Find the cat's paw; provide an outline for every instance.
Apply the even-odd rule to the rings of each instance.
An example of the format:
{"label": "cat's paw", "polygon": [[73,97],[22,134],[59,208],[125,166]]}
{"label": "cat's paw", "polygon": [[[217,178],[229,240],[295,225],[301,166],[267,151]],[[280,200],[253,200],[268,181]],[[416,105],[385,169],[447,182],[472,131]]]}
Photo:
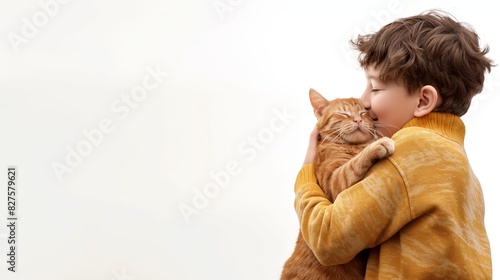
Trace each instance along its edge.
{"label": "cat's paw", "polygon": [[372,143],[374,146],[374,151],[377,158],[378,159],[380,159],[385,158],[389,156],[394,152],[395,148],[395,144],[393,140],[387,137],[383,137],[379,139]]}

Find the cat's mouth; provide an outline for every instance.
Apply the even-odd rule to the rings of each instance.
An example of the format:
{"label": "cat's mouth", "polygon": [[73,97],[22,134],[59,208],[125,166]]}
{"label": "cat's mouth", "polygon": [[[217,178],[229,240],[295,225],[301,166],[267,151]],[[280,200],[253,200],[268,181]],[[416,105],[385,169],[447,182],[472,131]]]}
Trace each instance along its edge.
{"label": "cat's mouth", "polygon": [[374,135],[370,131],[370,129],[363,125],[358,125],[356,128],[352,127],[349,132],[347,132],[343,135],[343,139],[349,143],[354,144],[366,143],[367,142],[373,139]]}

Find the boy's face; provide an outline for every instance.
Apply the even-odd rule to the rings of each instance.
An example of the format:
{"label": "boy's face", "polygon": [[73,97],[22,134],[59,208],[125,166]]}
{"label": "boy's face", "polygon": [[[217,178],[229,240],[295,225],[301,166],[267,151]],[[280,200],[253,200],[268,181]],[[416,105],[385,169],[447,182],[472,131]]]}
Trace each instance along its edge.
{"label": "boy's face", "polygon": [[379,78],[379,72],[376,68],[368,67],[365,71],[367,79],[367,86],[361,98],[362,104],[368,111],[370,116],[377,121],[376,129],[384,136],[390,137],[401,128],[410,120],[414,117],[414,113],[419,103],[419,99],[418,94],[411,95],[407,90],[402,83],[390,82],[382,82]]}

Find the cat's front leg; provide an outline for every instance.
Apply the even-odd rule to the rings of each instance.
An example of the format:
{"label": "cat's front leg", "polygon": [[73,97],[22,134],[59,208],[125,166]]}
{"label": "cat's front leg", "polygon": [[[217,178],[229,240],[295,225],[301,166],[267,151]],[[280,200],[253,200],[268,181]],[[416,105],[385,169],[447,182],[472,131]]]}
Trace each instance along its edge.
{"label": "cat's front leg", "polygon": [[371,143],[363,149],[363,150],[350,160],[335,170],[333,172],[329,179],[329,183],[326,188],[329,191],[326,191],[329,196],[330,192],[333,201],[338,194],[338,193],[348,188],[361,180],[366,174],[366,173],[375,162],[379,160],[387,157],[393,153],[395,149],[395,145],[393,140],[387,137],[383,137]]}

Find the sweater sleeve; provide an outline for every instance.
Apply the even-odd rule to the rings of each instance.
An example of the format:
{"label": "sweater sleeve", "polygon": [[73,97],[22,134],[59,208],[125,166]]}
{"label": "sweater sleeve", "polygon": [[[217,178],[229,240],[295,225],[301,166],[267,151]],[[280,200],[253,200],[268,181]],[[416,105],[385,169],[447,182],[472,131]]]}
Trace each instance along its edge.
{"label": "sweater sleeve", "polygon": [[364,249],[378,245],[389,238],[411,220],[408,202],[408,198],[403,178],[392,164],[387,160],[382,160],[372,167],[365,178],[360,182],[340,194],[333,204],[328,200],[317,182],[312,164],[304,166],[298,173],[295,186],[295,208],[298,215],[302,235],[304,239],[322,265],[336,265],[348,262],[357,254]]}

